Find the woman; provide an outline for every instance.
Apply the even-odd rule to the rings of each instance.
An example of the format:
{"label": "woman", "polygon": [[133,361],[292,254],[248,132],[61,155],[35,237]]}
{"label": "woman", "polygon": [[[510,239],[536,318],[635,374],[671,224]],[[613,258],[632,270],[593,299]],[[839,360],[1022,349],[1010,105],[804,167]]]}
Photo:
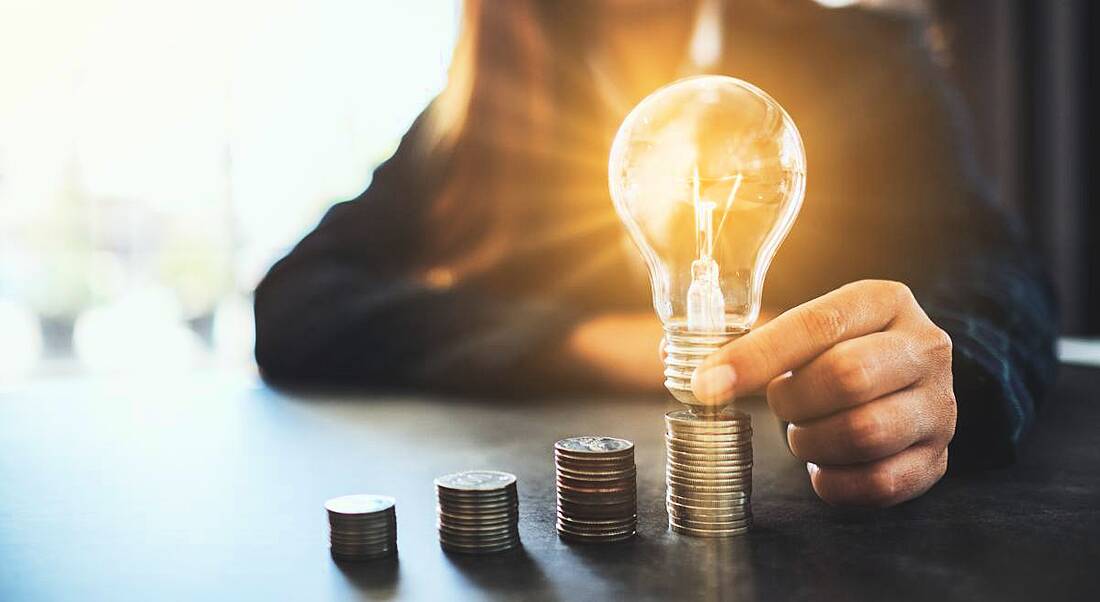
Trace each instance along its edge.
{"label": "woman", "polygon": [[808,1],[612,0],[572,3],[549,0],[468,1],[447,89],[421,116],[360,198],[333,207],[316,229],[272,269],[256,291],[257,359],[268,380],[505,393],[572,390],[658,391],[663,377],[656,349],[663,334],[649,306],[648,283],[607,198],[606,163],[613,131],[636,101],[666,82],[698,72],[734,74],[765,89],[789,111],[804,137],[810,176],[802,215],[768,273],[765,308],[783,314],[717,353],[696,375],[696,395],[712,400],[765,388],[778,417],[791,421],[787,441],[807,465],[815,489],[827,502],[890,505],[923,493],[952,465],[988,465],[1009,461],[1053,373],[1054,310],[1049,290],[1014,225],[977,183],[955,100],[925,46],[925,23],[909,14],[824,8]]}

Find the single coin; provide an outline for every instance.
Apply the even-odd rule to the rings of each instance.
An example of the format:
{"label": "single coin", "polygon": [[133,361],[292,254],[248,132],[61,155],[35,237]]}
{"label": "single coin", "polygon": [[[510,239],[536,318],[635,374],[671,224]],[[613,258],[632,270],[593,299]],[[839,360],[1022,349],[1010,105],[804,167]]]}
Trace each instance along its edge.
{"label": "single coin", "polygon": [[677,516],[669,516],[670,523],[675,522],[677,525],[693,529],[708,530],[718,530],[735,529],[752,525],[752,514],[735,520],[725,521],[713,521],[702,518],[697,518],[689,519]]}
{"label": "single coin", "polygon": [[621,471],[592,471],[584,472],[558,468],[556,472],[557,477],[586,482],[599,482],[627,480],[636,478],[637,470],[633,468]]}
{"label": "single coin", "polygon": [[751,504],[751,494],[747,493],[727,494],[724,496],[709,496],[709,498],[687,497],[676,495],[671,491],[666,494],[666,502],[684,507],[704,509],[729,509],[743,507]]}
{"label": "single coin", "polygon": [[[718,452],[729,453],[743,453],[752,451],[752,441],[751,436],[735,440],[718,440],[710,441],[681,437],[665,436],[666,449],[682,449],[691,453],[704,453],[710,455]],[[703,450],[698,452],[692,450],[696,449]]]}
{"label": "single coin", "polygon": [[436,478],[434,482],[437,488],[457,492],[478,492],[499,490],[515,485],[517,480],[515,475],[505,472],[489,470],[473,470],[449,474]]}
{"label": "single coin", "polygon": [[683,474],[704,474],[707,478],[728,477],[732,478],[741,477],[752,473],[752,463],[745,466],[721,467],[709,467],[702,464],[685,464],[670,461],[664,464],[665,468],[668,472],[677,472]]}
{"label": "single coin", "polygon": [[593,543],[600,542],[609,542],[618,541],[632,537],[636,532],[636,530],[631,530],[619,532],[615,532],[599,533],[595,532],[591,533],[578,533],[566,530],[558,529],[556,533],[564,540],[572,542],[589,542]]}
{"label": "single coin", "polygon": [[595,524],[577,520],[570,518],[559,516],[556,523],[578,532],[601,531],[620,531],[624,529],[636,529],[637,522],[635,518],[619,521],[612,523],[603,523]]}
{"label": "single coin", "polygon": [[666,474],[666,484],[673,484],[690,488],[699,487],[740,487],[746,485],[751,485],[752,481],[751,474],[736,477],[710,478],[697,478],[681,475],[674,471],[668,471]]}
{"label": "single coin", "polygon": [[666,423],[666,434],[679,435],[677,434],[692,435],[731,435],[747,433],[751,433],[753,428],[750,422],[732,425],[716,425],[707,423],[693,424],[686,424]]}
{"label": "single coin", "polygon": [[567,532],[557,531],[560,538],[571,543],[586,544],[608,544],[622,542],[632,539],[635,535],[635,532],[630,532],[622,535],[606,536],[585,536],[575,535]]}
{"label": "single coin", "polygon": [[335,549],[330,549],[330,553],[335,560],[342,561],[360,561],[371,560],[395,556],[397,552],[396,546],[395,548],[370,553],[360,552],[352,552],[348,553]]}
{"label": "single coin", "polygon": [[519,544],[518,539],[514,542],[509,542],[494,546],[467,546],[455,545],[441,542],[441,547],[447,552],[463,554],[491,554],[503,552],[516,548]]}
{"label": "single coin", "polygon": [[333,541],[333,543],[348,544],[362,544],[367,546],[388,543],[397,539],[397,533],[392,533],[381,535],[372,535],[368,536],[352,535],[346,535],[338,533],[329,533],[329,541]]}
{"label": "single coin", "polygon": [[556,478],[556,484],[570,487],[583,488],[612,489],[636,485],[637,480],[635,474],[625,478],[613,479],[602,479],[598,480],[582,479],[566,476],[558,474]]}
{"label": "single coin", "polygon": [[635,480],[608,482],[602,485],[598,484],[586,484],[576,485],[566,482],[559,478],[556,481],[556,487],[558,491],[582,493],[587,494],[616,494],[636,491],[637,486]]}
{"label": "single coin", "polygon": [[469,501],[457,501],[444,498],[437,498],[437,506],[443,508],[467,511],[495,511],[518,508],[518,498],[509,499],[493,500],[481,502]]}
{"label": "single coin", "polygon": [[581,470],[601,470],[624,469],[635,465],[635,459],[633,453],[617,456],[595,456],[565,455],[561,452],[555,452],[554,461],[556,466]]}
{"label": "single coin", "polygon": [[574,493],[570,493],[559,491],[556,498],[560,501],[583,504],[600,505],[612,505],[628,503],[632,503],[636,501],[636,492],[629,492],[620,494],[594,495]]}
{"label": "single coin", "polygon": [[727,506],[743,500],[751,500],[751,491],[712,493],[692,491],[687,491],[675,488],[669,488],[666,494],[666,499],[681,504],[697,506],[713,506],[718,507]]}
{"label": "single coin", "polygon": [[454,547],[472,549],[486,549],[504,546],[514,545],[519,542],[519,536],[514,536],[491,539],[476,539],[445,537],[441,536],[440,542],[450,547]]}
{"label": "single coin", "polygon": [[708,538],[723,538],[737,536],[747,534],[751,529],[751,527],[746,527],[735,529],[720,531],[705,531],[686,528],[670,524],[670,529],[679,534],[693,537]]}
{"label": "single coin", "polygon": [[515,528],[488,532],[460,532],[443,528],[438,529],[440,538],[444,539],[449,542],[468,543],[497,543],[501,540],[511,538],[516,536],[517,532]]}
{"label": "single coin", "polygon": [[343,515],[358,515],[371,514],[392,509],[396,506],[394,497],[368,494],[358,494],[338,497],[327,500],[324,505],[325,509],[332,514]]}
{"label": "single coin", "polygon": [[518,520],[518,513],[509,513],[484,516],[480,516],[458,515],[446,513],[438,513],[438,520],[451,524],[471,526],[476,526],[480,525],[489,526],[500,524],[515,524]]}
{"label": "single coin", "polygon": [[696,424],[701,423],[717,424],[734,423],[741,423],[747,421],[751,421],[751,415],[737,410],[726,409],[718,413],[702,414],[693,412],[690,410],[678,410],[666,413],[666,421],[676,423]]}
{"label": "single coin", "polygon": [[713,522],[724,522],[743,519],[748,516],[752,516],[751,506],[745,506],[741,508],[711,509],[704,509],[696,507],[687,507],[669,503],[666,508],[668,514],[682,519]]}
{"label": "single coin", "polygon": [[397,546],[393,545],[388,547],[368,548],[343,547],[337,546],[330,546],[330,551],[333,556],[338,556],[342,558],[357,559],[363,559],[376,558],[394,555],[397,551]]}
{"label": "single coin", "polygon": [[608,454],[621,453],[633,450],[634,444],[627,440],[618,438],[601,436],[578,436],[559,440],[555,445],[555,450],[566,452],[585,454]]}
{"label": "single coin", "polygon": [[478,492],[462,492],[437,488],[437,499],[452,501],[458,503],[490,503],[494,501],[507,501],[518,498],[518,494],[514,485],[510,485],[499,490]]}
{"label": "single coin", "polygon": [[598,517],[619,517],[637,513],[637,504],[633,499],[629,502],[614,504],[579,504],[561,500],[558,500],[557,505],[559,512],[570,516],[595,518]]}

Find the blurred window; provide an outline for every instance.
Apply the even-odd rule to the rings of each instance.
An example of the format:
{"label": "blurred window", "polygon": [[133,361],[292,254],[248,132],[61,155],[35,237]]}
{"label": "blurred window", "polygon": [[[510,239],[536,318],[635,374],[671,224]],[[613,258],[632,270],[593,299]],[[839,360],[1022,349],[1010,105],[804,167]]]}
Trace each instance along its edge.
{"label": "blurred window", "polygon": [[325,208],[366,188],[373,167],[390,155],[407,126],[442,87],[456,31],[457,0],[316,0],[294,2],[238,0],[0,0],[0,384],[73,365],[55,358],[76,357],[84,368],[107,372],[177,370],[213,361],[247,365],[251,360],[251,290],[269,266],[314,225]]}

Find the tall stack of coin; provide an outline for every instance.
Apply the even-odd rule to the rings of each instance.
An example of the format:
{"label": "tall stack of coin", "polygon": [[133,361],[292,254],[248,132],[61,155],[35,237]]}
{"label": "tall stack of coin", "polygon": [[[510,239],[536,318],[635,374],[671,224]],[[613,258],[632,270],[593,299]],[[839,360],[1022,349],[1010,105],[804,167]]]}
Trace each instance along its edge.
{"label": "tall stack of coin", "polygon": [[707,414],[684,410],[666,413],[667,469],[666,473],[667,495],[666,499],[670,527],[674,532],[701,537],[722,537],[743,534],[752,527],[751,499],[752,477],[752,436],[751,417],[743,412],[725,409],[717,413]]}
{"label": "tall stack of coin", "polygon": [[373,495],[349,495],[330,499],[325,503],[330,525],[330,542],[331,552],[334,557],[346,559],[369,559],[395,555],[397,551],[395,501],[392,497]]}
{"label": "tall stack of coin", "polygon": [[518,496],[515,476],[505,472],[482,470],[474,470],[447,475],[435,479],[440,543],[445,550],[464,553],[492,553],[511,549],[519,543],[518,520]]}
{"label": "tall stack of coin", "polygon": [[627,539],[635,535],[637,523],[637,489],[633,442],[609,437],[584,436],[564,439],[555,443],[555,453],[557,493],[557,531],[563,539],[579,542],[613,542]]}

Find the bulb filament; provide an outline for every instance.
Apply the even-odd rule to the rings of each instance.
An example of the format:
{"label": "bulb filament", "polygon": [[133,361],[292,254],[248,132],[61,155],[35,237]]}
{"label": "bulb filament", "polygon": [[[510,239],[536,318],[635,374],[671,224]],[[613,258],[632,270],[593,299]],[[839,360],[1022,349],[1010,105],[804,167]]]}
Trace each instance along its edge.
{"label": "bulb filament", "polygon": [[[716,205],[713,201],[705,200],[700,193],[700,180],[698,166],[694,165],[692,182],[696,232],[697,259],[692,263],[692,281],[688,290],[687,307],[688,330],[699,332],[724,332],[724,299],[719,283],[719,267],[713,256],[715,234],[713,215]],[[727,212],[740,181],[740,174],[727,201]]]}

